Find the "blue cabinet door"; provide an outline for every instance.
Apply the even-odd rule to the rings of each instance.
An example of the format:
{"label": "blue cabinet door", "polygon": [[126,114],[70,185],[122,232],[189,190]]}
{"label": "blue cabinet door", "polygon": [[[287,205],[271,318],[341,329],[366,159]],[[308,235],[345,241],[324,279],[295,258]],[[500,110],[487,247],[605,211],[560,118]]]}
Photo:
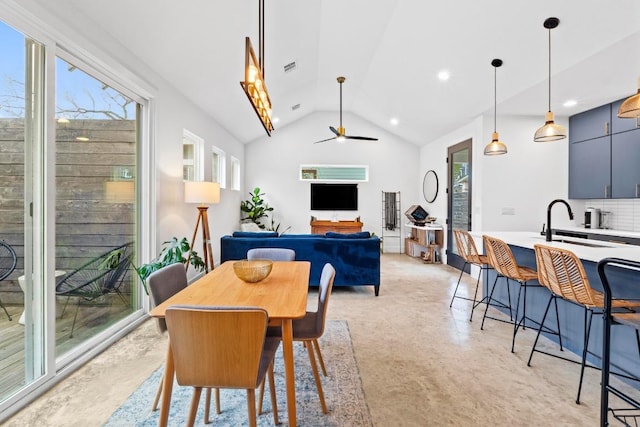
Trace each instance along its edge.
{"label": "blue cabinet door", "polygon": [[617,113],[619,108],[622,103],[626,98],[624,98],[617,101],[612,104],[611,113],[612,118],[611,119],[612,122],[611,127],[611,133],[618,133],[636,129],[640,128],[640,123],[638,118],[618,118]]}
{"label": "blue cabinet door", "polygon": [[569,142],[571,143],[583,141],[609,135],[610,131],[609,127],[611,122],[611,105],[607,104],[570,117],[569,120]]}
{"label": "blue cabinet door", "polygon": [[581,142],[569,144],[569,199],[596,199],[611,198],[611,136],[605,136],[598,138],[592,139]]}
{"label": "blue cabinet door", "polygon": [[611,167],[612,185],[612,198],[635,198],[640,197],[640,129],[612,135],[611,147],[612,147]]}

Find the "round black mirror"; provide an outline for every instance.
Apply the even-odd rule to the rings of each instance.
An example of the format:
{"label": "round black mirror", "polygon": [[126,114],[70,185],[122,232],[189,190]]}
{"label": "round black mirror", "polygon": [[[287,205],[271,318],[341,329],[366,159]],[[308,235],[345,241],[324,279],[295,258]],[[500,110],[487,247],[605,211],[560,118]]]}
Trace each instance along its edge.
{"label": "round black mirror", "polygon": [[437,196],[438,192],[438,186],[439,186],[437,174],[434,170],[430,170],[425,173],[423,181],[423,193],[425,200],[429,203],[434,202]]}

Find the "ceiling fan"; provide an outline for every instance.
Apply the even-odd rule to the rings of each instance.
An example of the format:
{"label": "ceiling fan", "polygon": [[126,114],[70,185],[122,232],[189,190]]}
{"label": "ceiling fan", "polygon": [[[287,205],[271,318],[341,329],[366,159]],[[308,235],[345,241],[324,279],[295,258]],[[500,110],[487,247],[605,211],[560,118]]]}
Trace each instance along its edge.
{"label": "ceiling fan", "polygon": [[335,135],[334,137],[314,142],[316,143],[320,143],[332,140],[336,140],[339,142],[341,142],[348,139],[357,140],[377,141],[378,138],[367,137],[361,136],[351,136],[345,134],[345,129],[342,125],[342,85],[346,78],[341,76],[336,79],[340,85],[340,124],[337,130],[334,126],[329,126],[329,128]]}

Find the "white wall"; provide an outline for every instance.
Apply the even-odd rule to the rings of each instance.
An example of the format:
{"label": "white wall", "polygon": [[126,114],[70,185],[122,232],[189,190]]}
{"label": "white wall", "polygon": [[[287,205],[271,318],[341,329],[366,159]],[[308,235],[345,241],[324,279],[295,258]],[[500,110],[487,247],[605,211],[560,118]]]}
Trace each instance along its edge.
{"label": "white wall", "polygon": [[[547,143],[534,143],[533,138],[535,130],[543,124],[543,117],[500,116],[498,122],[499,139],[507,145],[508,154],[499,156],[483,156],[483,149],[490,142],[493,129],[493,116],[477,117],[466,126],[456,130],[428,144],[421,149],[419,170],[422,176],[429,169],[435,170],[440,178],[441,189],[434,204],[426,204],[425,208],[444,225],[447,212],[447,197],[444,190],[447,179],[447,148],[469,138],[473,140],[472,155],[472,230],[477,231],[539,231],[546,220],[547,205],[556,198],[568,200],[568,139]],[[554,227],[562,225],[579,225],[584,204],[580,201],[569,201],[576,216],[574,221],[570,221],[565,208],[557,205],[552,209],[552,223]],[[558,123],[567,126],[566,120],[555,118]],[[422,177],[416,185],[421,193]],[[513,215],[503,214],[512,211]]]}
{"label": "white wall", "polygon": [[[363,229],[381,235],[382,191],[401,191],[401,215],[400,222],[404,223],[403,212],[411,205],[419,202],[415,189],[415,183],[418,171],[419,147],[389,133],[356,115],[344,112],[343,119],[347,134],[375,137],[380,141],[359,141],[353,140],[342,143],[331,141],[318,144],[313,142],[331,137],[330,125],[337,127],[338,113],[318,112],[309,115],[289,126],[276,130],[271,138],[266,136],[246,145],[246,164],[244,170],[244,199],[248,198],[248,192],[257,186],[266,193],[265,200],[274,208],[275,221],[281,223],[281,228],[291,227],[289,233],[310,233],[309,221],[312,215],[320,219],[331,219],[334,215],[339,219],[352,220],[359,215],[364,225]],[[359,183],[359,208],[357,212],[326,212],[310,210],[310,184],[298,180],[300,164],[369,165],[369,182]]]}

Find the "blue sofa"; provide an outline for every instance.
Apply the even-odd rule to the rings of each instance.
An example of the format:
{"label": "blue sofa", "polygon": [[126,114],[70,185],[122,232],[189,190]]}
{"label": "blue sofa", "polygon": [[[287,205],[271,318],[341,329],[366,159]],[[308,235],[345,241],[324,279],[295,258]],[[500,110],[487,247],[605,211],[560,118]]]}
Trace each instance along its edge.
{"label": "blue sofa", "polygon": [[328,233],[324,235],[312,234],[297,234],[279,236],[275,233],[261,232],[235,232],[232,236],[228,235],[221,237],[221,261],[246,259],[248,250],[254,248],[262,248],[269,247],[293,249],[296,253],[296,260],[305,260],[311,262],[309,285],[318,286],[322,269],[325,263],[331,263],[336,270],[336,276],[334,280],[334,286],[361,286],[365,285],[374,286],[375,295],[378,296],[380,283],[380,239],[376,236],[372,236],[367,232],[348,234]]}

